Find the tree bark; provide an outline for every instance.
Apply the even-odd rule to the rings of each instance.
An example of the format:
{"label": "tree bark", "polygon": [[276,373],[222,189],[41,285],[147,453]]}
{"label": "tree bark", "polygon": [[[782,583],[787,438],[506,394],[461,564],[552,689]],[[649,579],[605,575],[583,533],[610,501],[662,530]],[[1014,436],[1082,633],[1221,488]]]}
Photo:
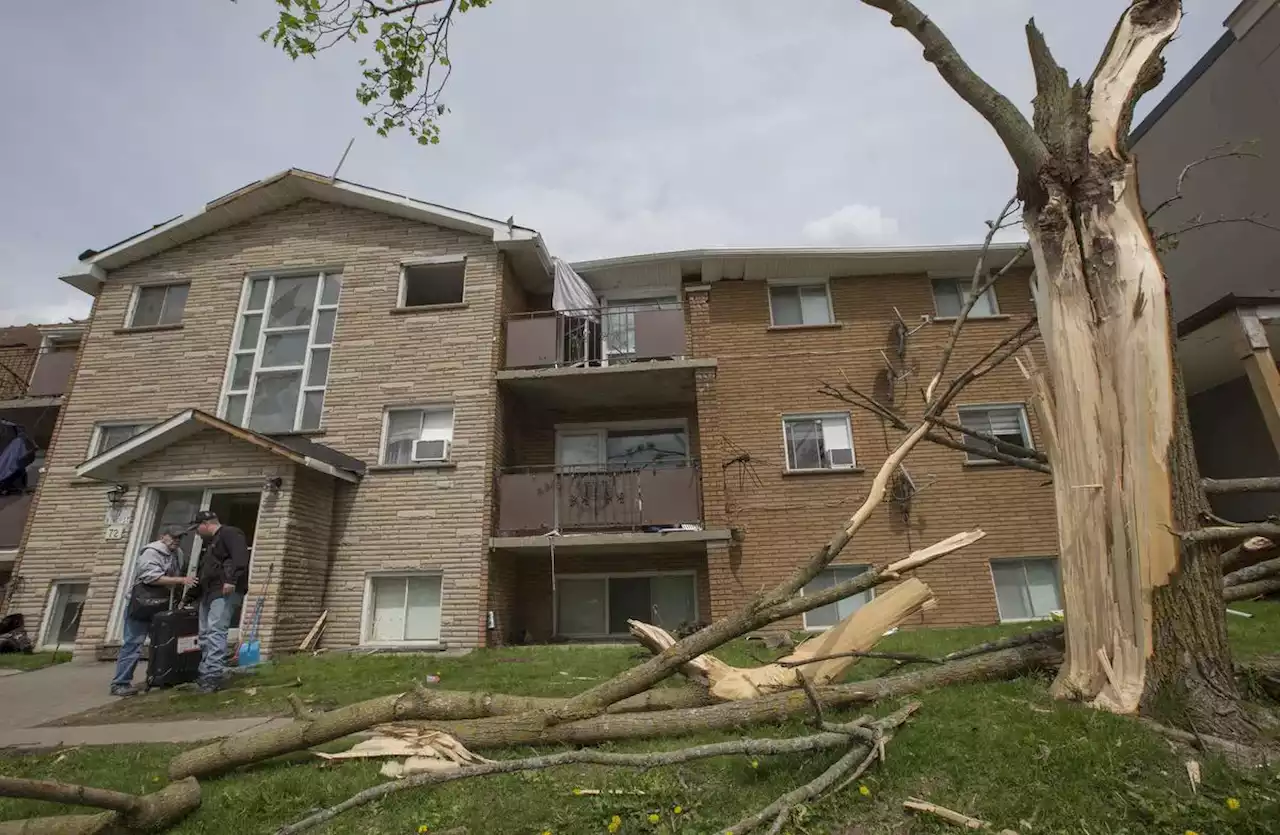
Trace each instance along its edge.
{"label": "tree bark", "polygon": [[[531,713],[458,721],[423,720],[417,724],[446,732],[471,750],[542,744],[591,744],[607,740],[679,736],[703,730],[720,730],[780,720],[809,709],[805,693],[792,691],[744,701],[639,714],[609,714],[557,724],[548,722],[545,714]],[[1036,644],[883,678],[816,688],[824,706],[837,707],[908,695],[955,683],[1005,679],[1054,666],[1062,659],[1059,649]],[[368,721],[368,709],[352,711],[353,706],[337,710],[274,731],[245,733],[177,755],[169,764],[170,777],[207,776],[358,732],[378,722],[357,725],[356,714],[361,723]],[[393,721],[404,721],[411,718],[402,711]]]}
{"label": "tree bark", "polygon": [[185,779],[171,784],[154,793],[136,796],[105,790],[48,781],[25,780],[18,778],[3,778],[0,788],[0,796],[21,797],[110,808],[117,810],[99,814],[55,816],[12,821],[0,823],[0,835],[106,835],[158,831],[168,828],[199,807],[201,800],[200,786],[195,779]]}
{"label": "tree bark", "polygon": [[1280,573],[1280,558],[1275,558],[1237,570],[1223,577],[1223,587],[1227,588],[1264,579]]}
{"label": "tree bark", "polygon": [[1254,582],[1232,586],[1223,592],[1223,600],[1228,603],[1250,599],[1271,594],[1280,593],[1280,577],[1272,577]]}

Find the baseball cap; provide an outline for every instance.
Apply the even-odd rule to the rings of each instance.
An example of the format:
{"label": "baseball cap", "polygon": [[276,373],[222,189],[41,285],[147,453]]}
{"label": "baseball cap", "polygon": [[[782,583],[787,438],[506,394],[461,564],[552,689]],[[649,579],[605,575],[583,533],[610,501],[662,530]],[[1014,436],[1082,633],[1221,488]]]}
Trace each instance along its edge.
{"label": "baseball cap", "polygon": [[219,520],[216,513],[208,510],[197,512],[192,522],[193,525],[198,525],[207,522]]}

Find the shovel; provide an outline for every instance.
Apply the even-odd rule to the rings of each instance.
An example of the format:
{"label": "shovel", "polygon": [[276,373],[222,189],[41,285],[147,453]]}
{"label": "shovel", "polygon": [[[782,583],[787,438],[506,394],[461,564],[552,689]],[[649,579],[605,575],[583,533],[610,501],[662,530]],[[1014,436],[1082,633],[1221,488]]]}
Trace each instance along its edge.
{"label": "shovel", "polygon": [[258,636],[264,601],[274,569],[274,564],[270,564],[267,575],[256,601],[248,640],[242,641],[238,649],[237,664],[239,668],[246,668],[254,666],[260,663],[260,642]]}

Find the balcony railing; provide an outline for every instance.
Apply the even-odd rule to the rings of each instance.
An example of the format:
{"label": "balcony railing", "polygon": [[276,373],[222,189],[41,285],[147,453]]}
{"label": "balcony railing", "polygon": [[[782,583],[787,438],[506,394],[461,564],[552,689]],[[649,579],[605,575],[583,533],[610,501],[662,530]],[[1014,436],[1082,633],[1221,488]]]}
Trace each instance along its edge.
{"label": "balcony railing", "polygon": [[671,529],[686,525],[700,526],[702,522],[700,472],[697,461],[632,468],[589,470],[581,468],[531,467],[509,469],[499,475],[498,494],[499,505],[498,534],[504,536],[540,534],[552,531],[568,532]]}
{"label": "balcony railing", "polygon": [[510,316],[507,323],[506,344],[506,368],[527,368],[573,366],[599,366],[646,360],[678,358],[686,354],[684,313],[678,301],[649,304],[634,304],[592,311],[541,311]]}
{"label": "balcony railing", "polygon": [[20,494],[0,495],[0,551],[17,549],[20,544],[26,521],[33,501],[34,493],[29,492]]}

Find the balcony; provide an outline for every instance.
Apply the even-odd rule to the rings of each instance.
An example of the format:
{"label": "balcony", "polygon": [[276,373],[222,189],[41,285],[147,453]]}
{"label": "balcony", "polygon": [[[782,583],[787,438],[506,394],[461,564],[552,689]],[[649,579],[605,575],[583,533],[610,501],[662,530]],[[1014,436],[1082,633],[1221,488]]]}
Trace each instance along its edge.
{"label": "balcony", "polygon": [[0,495],[0,551],[14,550],[19,547],[34,495],[32,492],[18,494]]}
{"label": "balcony", "polygon": [[653,532],[672,529],[698,529],[702,524],[700,471],[696,461],[676,465],[652,466],[631,469],[585,470],[580,468],[526,467],[508,469],[498,477],[498,536],[543,535],[555,530],[563,534],[587,532]]}
{"label": "balcony", "polygon": [[683,308],[677,301],[648,304],[634,304],[594,311],[540,311],[508,317],[506,329],[505,370],[498,372],[498,380],[519,393],[534,395],[553,406],[570,408],[613,405],[620,402],[643,403],[692,403],[694,398],[693,369],[714,366],[715,360],[689,360]]}

